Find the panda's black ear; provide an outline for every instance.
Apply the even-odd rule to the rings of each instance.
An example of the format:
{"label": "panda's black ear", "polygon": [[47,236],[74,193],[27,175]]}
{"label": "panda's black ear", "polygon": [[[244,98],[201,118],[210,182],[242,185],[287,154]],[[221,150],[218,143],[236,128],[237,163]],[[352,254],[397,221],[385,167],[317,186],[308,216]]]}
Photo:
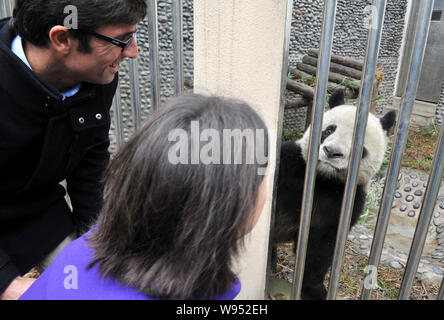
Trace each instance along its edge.
{"label": "panda's black ear", "polygon": [[384,130],[388,133],[391,128],[394,124],[396,119],[396,111],[392,110],[385,114],[380,120],[383,130]]}
{"label": "panda's black ear", "polygon": [[339,106],[345,104],[345,99],[344,90],[342,89],[336,89],[331,95],[329,99],[329,105],[330,109],[335,108],[333,107]]}

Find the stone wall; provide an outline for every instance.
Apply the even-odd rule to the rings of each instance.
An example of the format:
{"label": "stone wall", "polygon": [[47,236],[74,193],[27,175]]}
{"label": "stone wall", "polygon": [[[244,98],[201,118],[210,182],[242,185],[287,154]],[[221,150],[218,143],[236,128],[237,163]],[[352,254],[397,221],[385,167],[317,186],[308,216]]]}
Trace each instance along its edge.
{"label": "stone wall", "polygon": [[[171,0],[158,0],[158,18],[159,58],[161,81],[160,87],[161,91],[161,101],[163,102],[170,97],[174,96],[173,58],[172,27],[172,15]],[[139,48],[139,55],[138,59],[139,69],[139,87],[141,98],[141,117],[142,121],[147,119],[153,110],[151,103],[151,82],[148,25],[148,21],[147,18],[138,25],[137,40]],[[184,76],[193,79],[193,54],[194,46],[193,37],[194,33],[193,18],[193,0],[183,0],[184,8],[183,12],[184,60]],[[134,125],[132,119],[132,105],[129,74],[129,62],[122,64],[119,74],[121,78],[120,82],[121,94],[121,107],[123,119],[124,137],[125,141],[134,131]],[[115,124],[112,122],[110,134],[111,144],[110,150],[113,154],[117,148],[116,141]]]}
{"label": "stone wall", "polygon": [[[378,101],[378,111],[382,112],[383,108],[392,103],[400,55],[407,0],[388,0],[379,55],[379,61],[382,65],[385,80],[380,88],[382,99]],[[333,47],[333,53],[359,59],[364,59],[368,31],[365,27],[364,22],[368,13],[363,10],[369,4],[369,0],[338,0]],[[323,0],[295,0],[294,5],[290,44],[289,61],[290,66],[294,66],[310,49],[318,48],[322,24]],[[174,81],[172,73],[173,68],[171,0],[158,0],[160,66],[161,74],[161,91],[162,101],[174,95]],[[152,111],[150,93],[149,48],[147,19],[141,23],[138,32],[138,42],[140,49],[139,65],[140,75],[139,81],[142,100],[142,119],[146,119]],[[193,78],[193,0],[184,0],[184,68],[186,77]],[[126,139],[133,131],[130,88],[128,72],[128,65],[123,65],[120,73],[121,77],[123,120]],[[305,108],[297,110],[287,110],[284,115],[284,126],[288,129],[303,129],[305,122]],[[112,150],[115,150],[115,133],[111,130]],[[292,93],[287,93],[289,98]]]}

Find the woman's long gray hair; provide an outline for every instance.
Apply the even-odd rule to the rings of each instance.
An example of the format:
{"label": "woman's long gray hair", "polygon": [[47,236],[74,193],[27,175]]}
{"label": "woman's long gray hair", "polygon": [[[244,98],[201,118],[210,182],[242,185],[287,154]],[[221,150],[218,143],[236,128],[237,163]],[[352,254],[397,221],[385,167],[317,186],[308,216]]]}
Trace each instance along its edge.
{"label": "woman's long gray hair", "polygon": [[[265,123],[252,108],[242,102],[214,97],[187,95],[175,99],[157,113],[124,145],[110,164],[105,176],[104,205],[96,225],[88,238],[89,245],[94,251],[94,258],[89,267],[99,264],[99,271],[103,276],[115,278],[124,285],[133,287],[150,297],[177,299],[205,299],[224,294],[236,280],[230,268],[243,245],[243,237],[251,228],[252,217],[257,201],[259,188],[264,176],[257,173],[267,167],[268,162],[256,161],[245,163],[249,153],[257,154],[257,148],[263,148],[264,158],[268,159],[268,133]],[[243,138],[231,140],[235,144],[241,142],[243,159],[241,164],[209,163],[172,163],[171,156],[177,154],[177,142],[171,140],[171,133],[178,129],[187,134],[187,158],[191,159],[196,143],[191,126],[192,121],[199,124],[199,130],[211,129],[222,137],[224,130],[248,130],[265,133],[260,147],[255,139],[254,144],[245,143]],[[227,141],[223,141],[222,153],[227,151]],[[230,150],[236,152],[231,145]]]}

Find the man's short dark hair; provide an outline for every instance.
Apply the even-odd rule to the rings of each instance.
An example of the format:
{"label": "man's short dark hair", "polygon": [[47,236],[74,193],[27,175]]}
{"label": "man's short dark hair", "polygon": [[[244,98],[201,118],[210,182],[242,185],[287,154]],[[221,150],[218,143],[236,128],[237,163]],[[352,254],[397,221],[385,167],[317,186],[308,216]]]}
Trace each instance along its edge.
{"label": "man's short dark hair", "polygon": [[[16,0],[13,12],[13,17],[11,24],[14,30],[26,41],[36,46],[42,47],[47,46],[49,39],[49,32],[51,28],[57,25],[63,25],[68,14],[64,13],[67,6],[75,6],[78,14],[78,29],[82,29],[94,31],[101,27],[116,24],[126,24],[130,25],[135,24],[142,20],[146,16],[147,7],[146,0]],[[72,35],[80,41],[79,51],[90,52],[89,40],[91,36],[73,31]]]}
{"label": "man's short dark hair", "polygon": [[[88,239],[94,254],[90,267],[96,265],[103,276],[115,279],[127,286],[135,288],[152,298],[189,299],[206,299],[227,293],[235,279],[230,267],[243,243],[243,236],[250,231],[263,176],[258,174],[258,169],[265,169],[269,163],[257,160],[243,164],[174,164],[169,161],[170,148],[176,143],[169,140],[169,134],[175,130],[184,130],[192,142],[192,121],[199,122],[200,130],[210,129],[222,135],[225,130],[259,130],[264,134],[263,147],[265,156],[268,160],[268,133],[266,125],[254,110],[244,103],[220,98],[191,95],[177,98],[150,119],[122,148],[111,162],[106,174],[104,205],[97,223]],[[241,153],[245,156],[259,145],[256,140],[255,147],[244,144]]]}

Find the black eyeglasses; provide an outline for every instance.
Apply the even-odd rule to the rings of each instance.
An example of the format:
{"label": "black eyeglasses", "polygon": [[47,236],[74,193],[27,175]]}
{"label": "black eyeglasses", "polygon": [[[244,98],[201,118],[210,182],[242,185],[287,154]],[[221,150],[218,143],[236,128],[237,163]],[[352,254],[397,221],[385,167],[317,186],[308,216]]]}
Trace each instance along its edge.
{"label": "black eyeglasses", "polygon": [[111,37],[100,34],[94,31],[88,30],[84,30],[76,29],[75,31],[86,34],[91,35],[95,37],[103,40],[122,48],[122,52],[124,52],[127,47],[132,43],[135,38],[135,33],[132,34],[130,38],[126,41],[122,41]]}

